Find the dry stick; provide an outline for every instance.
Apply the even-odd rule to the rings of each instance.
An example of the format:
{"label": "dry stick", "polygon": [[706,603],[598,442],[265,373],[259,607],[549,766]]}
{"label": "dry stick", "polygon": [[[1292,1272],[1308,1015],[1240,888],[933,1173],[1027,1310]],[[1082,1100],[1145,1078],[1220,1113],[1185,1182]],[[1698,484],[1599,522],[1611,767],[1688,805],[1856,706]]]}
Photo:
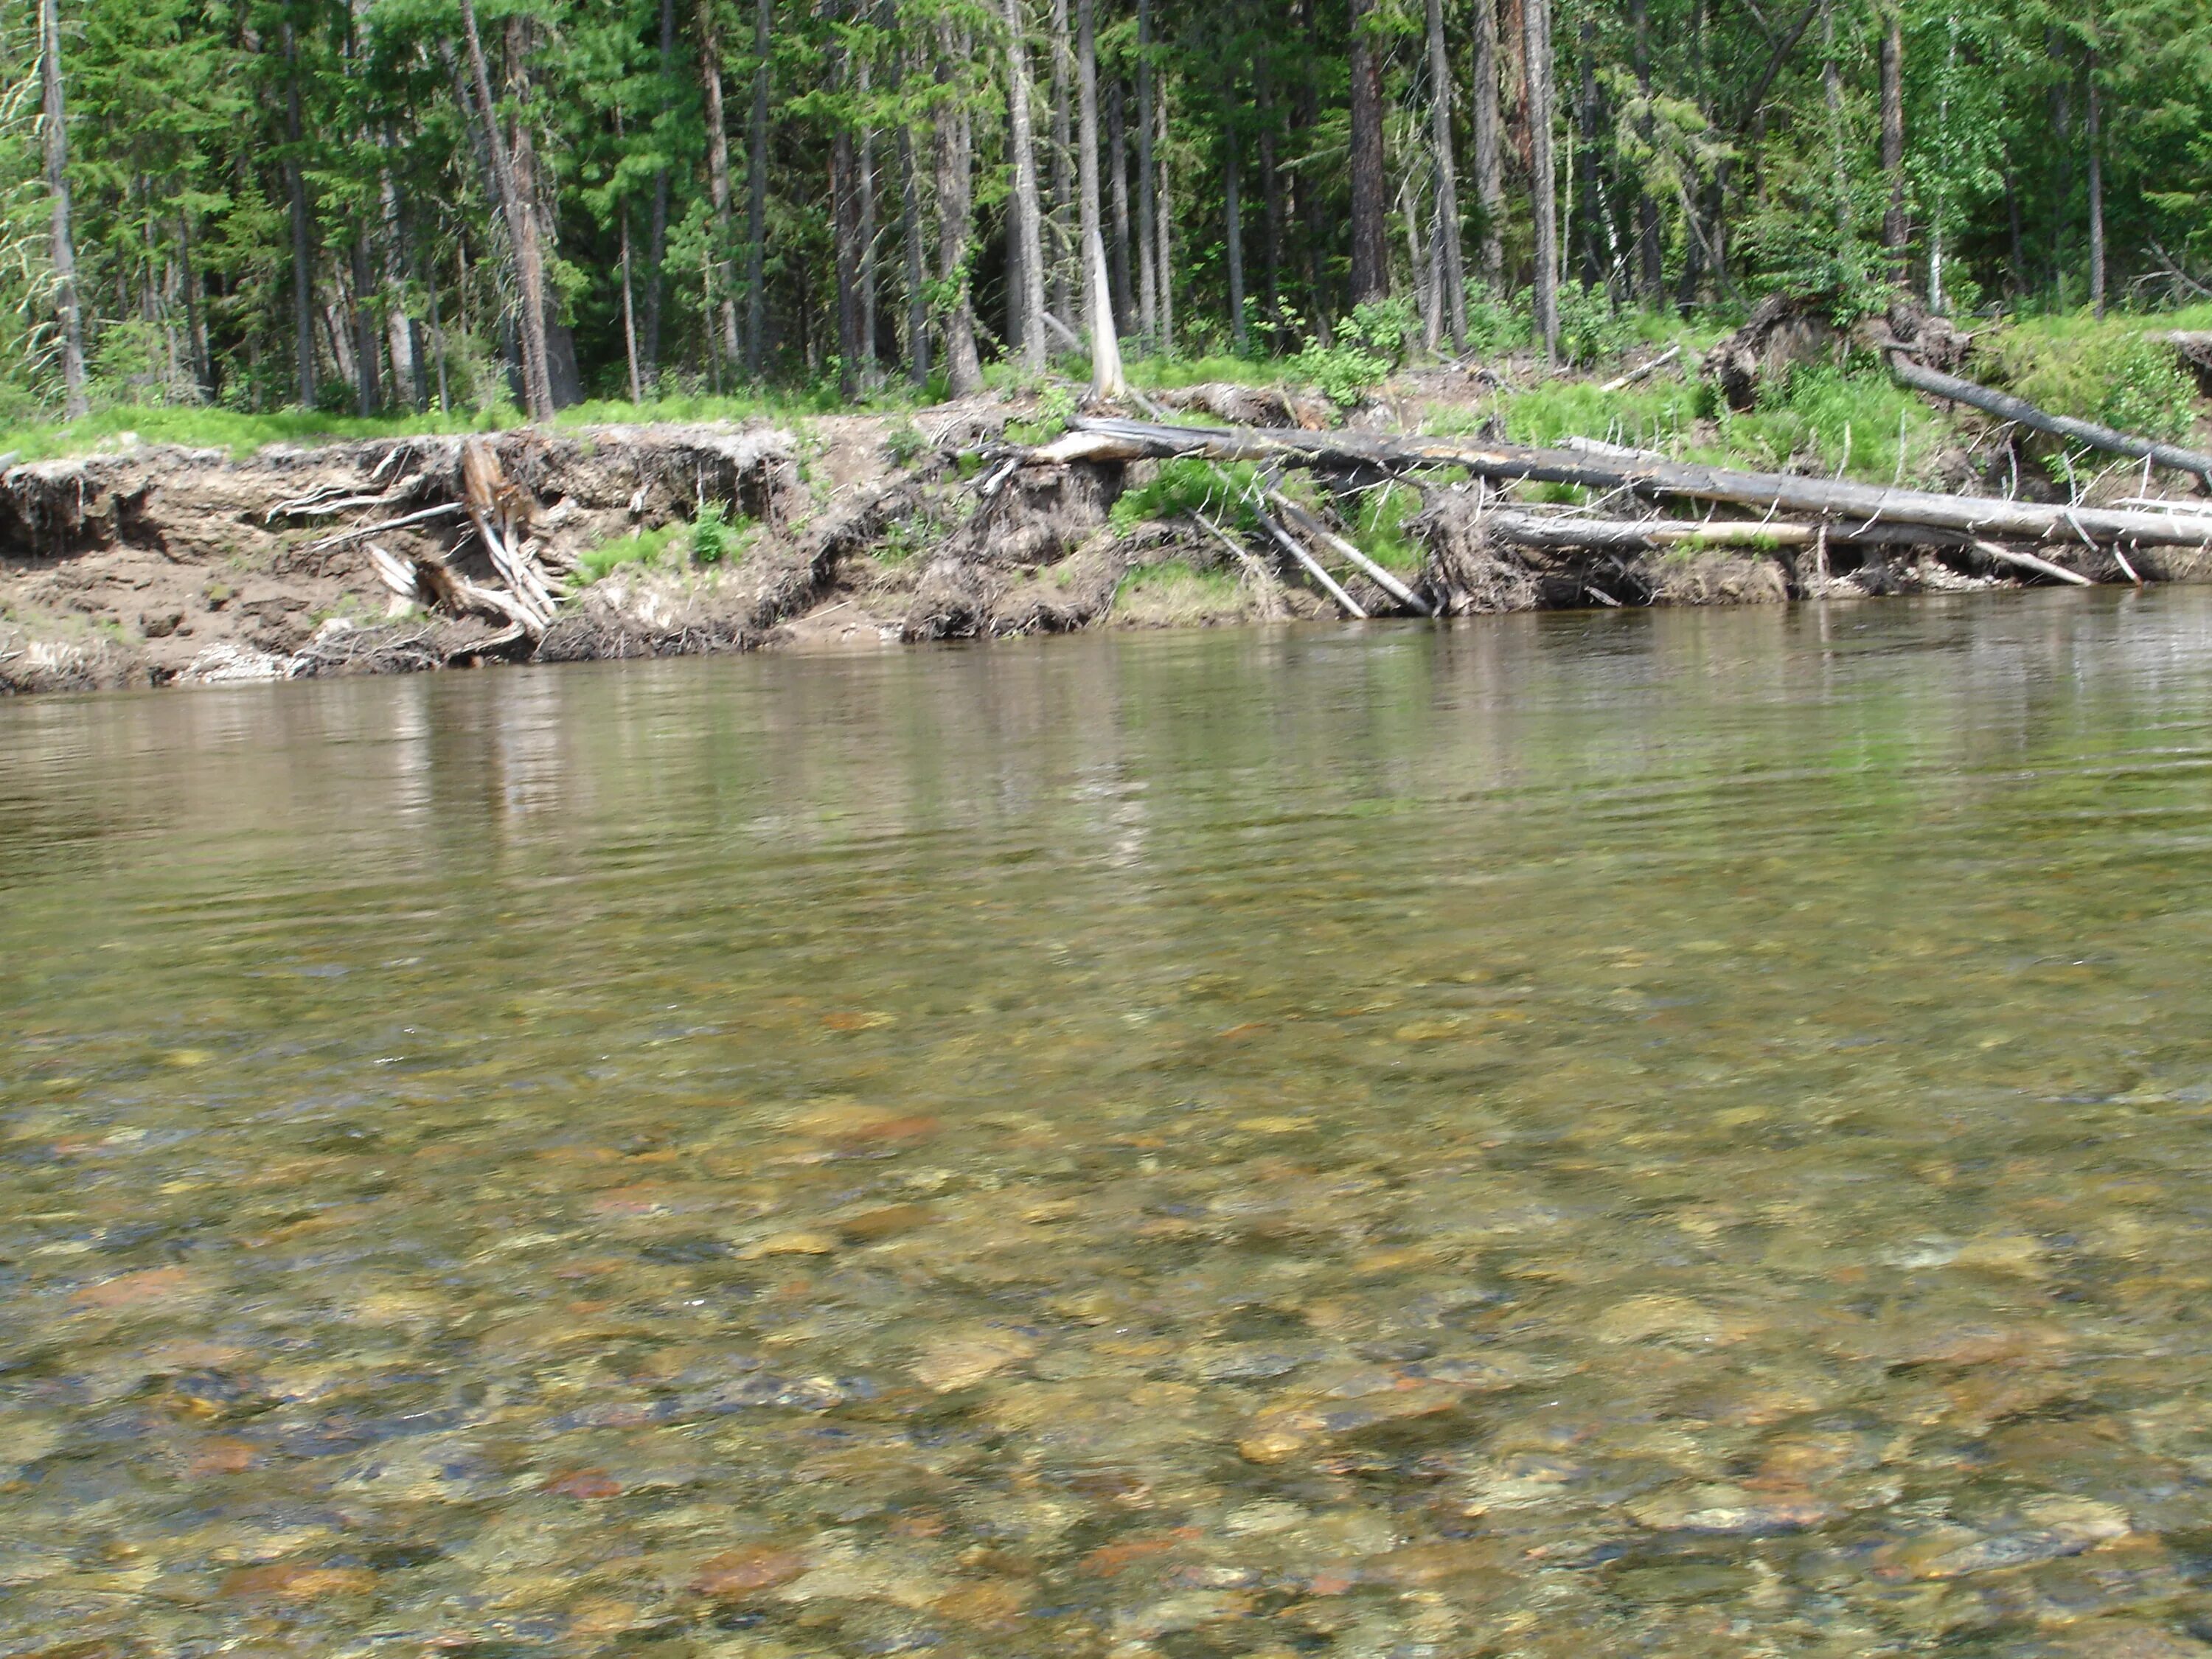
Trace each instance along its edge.
{"label": "dry stick", "polygon": [[2036,556],[2002,546],[1990,542],[1977,539],[1972,544],[1978,550],[1996,560],[2039,573],[2069,584],[2087,586],[2094,585],[2092,580]]}
{"label": "dry stick", "polygon": [[1912,389],[1982,410],[1987,413],[2104,452],[2152,460],[2163,466],[2193,474],[2212,485],[2212,456],[2148,440],[2088,422],[2052,415],[2010,395],[1912,362],[1898,349],[1885,352],[1893,378]]}
{"label": "dry stick", "polygon": [[314,543],[301,550],[303,553],[318,552],[368,536],[439,518],[447,517],[464,511],[461,502],[448,502],[396,519],[369,525],[356,526]]}
{"label": "dry stick", "polygon": [[1659,369],[1680,357],[1684,348],[1678,343],[1660,356],[1636,369],[1604,384],[1600,389],[1604,393],[1617,392],[1649,377]]}
{"label": "dry stick", "polygon": [[1329,574],[1310,553],[1256,503],[1250,504],[1255,520],[1280,546],[1284,548],[1351,617],[1367,620],[1368,614]]}
{"label": "dry stick", "polygon": [[1291,523],[1334,548],[1396,599],[1424,616],[1433,616],[1433,608],[1387,570],[1345,538],[1330,531],[1313,515],[1276,489],[1269,489],[1267,497]]}
{"label": "dry stick", "polygon": [[1263,593],[1271,599],[1277,584],[1273,574],[1263,563],[1223,529],[1200,513],[1194,511],[1188,515],[1194,523],[1219,540],[1260,583]]}
{"label": "dry stick", "polygon": [[1774,474],[1741,472],[1685,463],[1604,459],[1565,451],[1432,438],[1386,438],[1375,434],[1170,427],[1129,421],[1084,419],[1065,437],[1033,453],[1038,461],[1130,459],[1199,455],[1212,460],[1349,464],[1395,471],[1458,465],[1490,482],[1527,481],[1565,483],[1606,491],[1626,489],[1651,500],[1721,502],[1808,518],[1824,517],[1921,526],[1973,537],[2029,541],[2070,540],[2076,528],[2101,542],[2124,539],[2139,545],[2212,546],[2212,523],[2166,514],[2083,508],[2070,511],[2031,503]]}

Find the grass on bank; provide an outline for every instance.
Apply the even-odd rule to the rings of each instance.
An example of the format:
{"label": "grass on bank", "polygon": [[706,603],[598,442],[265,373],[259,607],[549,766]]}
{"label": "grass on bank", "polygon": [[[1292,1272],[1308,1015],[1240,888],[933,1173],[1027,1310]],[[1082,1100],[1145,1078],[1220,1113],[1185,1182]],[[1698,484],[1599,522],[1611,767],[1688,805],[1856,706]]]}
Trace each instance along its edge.
{"label": "grass on bank", "polygon": [[724,503],[712,500],[702,503],[694,521],[675,521],[656,528],[635,532],[594,546],[580,555],[571,590],[580,590],[623,569],[711,569],[741,562],[757,534],[758,526],[749,520],[731,520]]}

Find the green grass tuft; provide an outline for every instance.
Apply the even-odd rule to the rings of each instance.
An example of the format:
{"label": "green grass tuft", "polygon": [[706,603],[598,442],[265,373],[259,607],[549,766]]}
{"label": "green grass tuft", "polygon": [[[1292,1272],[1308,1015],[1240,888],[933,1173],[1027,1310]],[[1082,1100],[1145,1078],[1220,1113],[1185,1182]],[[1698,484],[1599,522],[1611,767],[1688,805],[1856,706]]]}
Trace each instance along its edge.
{"label": "green grass tuft", "polygon": [[1234,490],[1224,488],[1212,465],[1200,459],[1182,458],[1159,462],[1152,478],[1125,492],[1114,504],[1109,518],[1115,533],[1124,533],[1146,520],[1173,521],[1200,511],[1230,532],[1257,530],[1245,498],[1256,486],[1256,468],[1248,464],[1233,464],[1220,469],[1233,481]]}

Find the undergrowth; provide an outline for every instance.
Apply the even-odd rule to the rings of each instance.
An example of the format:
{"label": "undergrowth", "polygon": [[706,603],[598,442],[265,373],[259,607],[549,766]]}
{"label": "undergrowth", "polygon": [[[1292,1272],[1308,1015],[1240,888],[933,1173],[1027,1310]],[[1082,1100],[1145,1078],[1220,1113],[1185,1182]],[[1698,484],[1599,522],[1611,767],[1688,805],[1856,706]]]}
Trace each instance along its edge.
{"label": "undergrowth", "polygon": [[2151,337],[2154,331],[2212,328],[2212,304],[2152,318],[2115,316],[2100,320],[2087,311],[2023,318],[1977,341],[1977,358],[1988,379],[2046,411],[2101,423],[2134,434],[2172,442],[2187,438],[2196,422],[2197,388],[2171,349]]}
{"label": "undergrowth", "polygon": [[580,555],[572,587],[580,589],[629,566],[643,569],[679,568],[709,568],[740,559],[755,536],[758,527],[745,520],[731,521],[723,502],[702,502],[696,520],[688,524],[679,520],[653,529],[635,532],[592,547]]}
{"label": "undergrowth", "polygon": [[1109,522],[1116,534],[1124,534],[1146,520],[1174,521],[1199,512],[1230,532],[1256,532],[1259,527],[1249,509],[1249,496],[1256,488],[1256,469],[1249,464],[1230,464],[1218,469],[1229,477],[1234,488],[1224,488],[1212,465],[1196,458],[1180,458],[1159,462],[1152,478],[1124,491],[1109,511]]}
{"label": "undergrowth", "polygon": [[1158,625],[1188,625],[1217,619],[1237,604],[1240,585],[1237,574],[1224,568],[1196,568],[1177,560],[1136,566],[1117,583],[1111,610],[1121,620]]}

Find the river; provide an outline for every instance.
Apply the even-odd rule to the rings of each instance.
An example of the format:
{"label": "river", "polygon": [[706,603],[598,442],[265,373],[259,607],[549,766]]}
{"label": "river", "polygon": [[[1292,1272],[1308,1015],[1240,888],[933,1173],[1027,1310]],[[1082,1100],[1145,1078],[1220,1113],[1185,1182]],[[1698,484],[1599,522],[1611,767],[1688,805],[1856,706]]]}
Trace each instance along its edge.
{"label": "river", "polygon": [[0,708],[0,1651],[468,1655],[1460,1656],[2212,1653],[2212,592],[2180,590],[1118,636],[870,654],[623,664],[18,702]]}

